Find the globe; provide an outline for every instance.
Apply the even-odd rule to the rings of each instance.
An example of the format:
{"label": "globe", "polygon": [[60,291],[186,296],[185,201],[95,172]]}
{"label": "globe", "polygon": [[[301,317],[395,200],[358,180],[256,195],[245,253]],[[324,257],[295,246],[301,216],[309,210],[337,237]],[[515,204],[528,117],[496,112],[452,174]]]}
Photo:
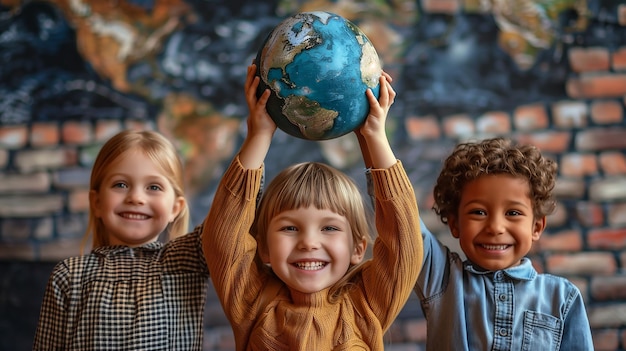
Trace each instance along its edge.
{"label": "globe", "polygon": [[342,136],[360,127],[369,113],[369,104],[365,92],[370,88],[378,99],[379,93],[379,79],[382,71],[378,54],[369,39],[355,24],[336,14],[324,11],[301,12],[285,19],[270,32],[256,55],[257,73],[261,78],[257,93],[259,97],[268,87],[271,92],[267,105],[267,111],[280,129],[293,136],[309,140],[327,140]]}

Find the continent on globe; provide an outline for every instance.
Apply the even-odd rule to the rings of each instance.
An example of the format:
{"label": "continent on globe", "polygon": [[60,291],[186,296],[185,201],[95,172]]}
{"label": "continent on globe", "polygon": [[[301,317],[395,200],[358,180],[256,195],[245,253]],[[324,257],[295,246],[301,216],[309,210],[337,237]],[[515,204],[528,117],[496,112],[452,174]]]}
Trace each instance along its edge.
{"label": "continent on globe", "polygon": [[337,14],[321,11],[299,13],[285,19],[272,30],[259,50],[256,57],[257,73],[260,77],[260,82],[257,92],[258,97],[268,88],[272,91],[267,104],[267,111],[280,129],[295,137],[311,140],[326,140],[336,138],[351,132],[362,125],[369,112],[369,103],[365,93],[367,89],[371,89],[377,98],[379,94],[379,80],[382,70],[378,54],[367,36],[353,23]]}

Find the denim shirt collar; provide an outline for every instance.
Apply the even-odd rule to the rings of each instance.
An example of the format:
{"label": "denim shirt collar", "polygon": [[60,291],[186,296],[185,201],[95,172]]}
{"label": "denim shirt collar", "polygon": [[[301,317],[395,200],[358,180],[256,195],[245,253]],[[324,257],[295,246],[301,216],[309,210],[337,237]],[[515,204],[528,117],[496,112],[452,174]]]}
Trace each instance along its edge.
{"label": "denim shirt collar", "polygon": [[491,271],[485,270],[475,265],[470,261],[468,260],[464,262],[464,269],[469,272],[475,274],[482,275],[491,274],[495,273],[502,272],[507,276],[512,279],[516,280],[529,281],[533,280],[537,275],[536,271],[532,265],[530,259],[524,257],[519,265],[507,268],[507,269],[496,271]]}

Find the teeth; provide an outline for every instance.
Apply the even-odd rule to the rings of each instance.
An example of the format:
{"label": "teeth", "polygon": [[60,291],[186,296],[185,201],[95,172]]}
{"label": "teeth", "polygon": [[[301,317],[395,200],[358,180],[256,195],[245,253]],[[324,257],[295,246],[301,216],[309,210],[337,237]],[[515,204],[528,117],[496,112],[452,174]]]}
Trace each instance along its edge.
{"label": "teeth", "polygon": [[122,217],[129,219],[138,220],[147,219],[148,217],[147,215],[139,214],[134,214],[124,213],[123,212]]}
{"label": "teeth", "polygon": [[503,250],[507,248],[509,246],[507,245],[490,245],[484,244],[482,245],[485,249],[490,250]]}
{"label": "teeth", "polygon": [[295,264],[298,268],[305,270],[317,270],[323,268],[326,264],[323,262],[299,262]]}

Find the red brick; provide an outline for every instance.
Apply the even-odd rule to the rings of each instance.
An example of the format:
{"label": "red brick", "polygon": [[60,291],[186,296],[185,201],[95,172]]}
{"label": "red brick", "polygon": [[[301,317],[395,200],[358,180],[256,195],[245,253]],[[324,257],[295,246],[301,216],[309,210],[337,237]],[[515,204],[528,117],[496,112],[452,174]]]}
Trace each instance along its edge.
{"label": "red brick", "polygon": [[60,140],[60,133],[58,125],[55,123],[36,123],[32,125],[30,135],[30,141],[32,146],[40,147],[41,146],[49,146],[58,145]]}
{"label": "red brick", "polygon": [[580,275],[609,274],[614,274],[617,269],[615,260],[612,253],[608,252],[587,252],[575,254],[553,254],[548,256],[546,260],[547,267],[547,272],[558,275]]}
{"label": "red brick", "polygon": [[571,140],[571,132],[547,131],[549,132],[541,132],[529,134],[519,134],[515,136],[517,141],[524,144],[531,144],[537,146],[542,152],[553,153],[562,153],[569,149],[569,145]]}
{"label": "red brick", "polygon": [[48,149],[21,150],[16,153],[13,161],[16,167],[23,173],[31,172],[35,170],[50,169],[57,169],[68,166],[73,166],[77,164],[77,154],[75,149],[50,148]]}
{"label": "red brick", "polygon": [[[618,23],[622,26],[626,26],[626,5],[623,4],[618,6],[617,11]],[[626,343],[623,344],[625,344],[624,346],[626,347]]]}
{"label": "red brick", "polygon": [[72,191],[69,195],[68,202],[68,207],[71,212],[89,212],[89,189],[80,189]]}
{"label": "red brick", "polygon": [[[626,47],[622,47],[613,52],[612,57],[612,68],[617,71],[626,69]],[[623,8],[626,9],[626,6]]]}
{"label": "red brick", "polygon": [[499,111],[491,111],[493,112],[488,112],[481,116],[476,120],[476,128],[477,132],[487,134],[506,134],[510,133],[511,129],[511,123],[509,114],[505,112]]}
{"label": "red brick", "polygon": [[592,201],[601,202],[609,202],[618,201],[626,198],[626,178],[622,177],[612,177],[610,178],[596,178],[588,181],[588,196]]}
{"label": "red brick", "polygon": [[444,128],[444,132],[446,136],[454,138],[460,136],[468,136],[474,134],[475,130],[473,120],[469,116],[464,114],[458,115],[452,115],[444,118],[443,123]]}
{"label": "red brick", "polygon": [[626,149],[626,129],[622,128],[588,128],[588,129],[578,132],[576,136],[575,145],[577,150],[582,151],[595,151],[621,149]]}
{"label": "red brick", "polygon": [[578,72],[601,71],[607,71],[609,68],[609,53],[608,49],[601,47],[584,48],[580,47],[573,47],[568,52],[568,56],[571,67],[573,71]]}
{"label": "red brick", "polygon": [[599,158],[599,162],[601,170],[607,175],[626,175],[626,157],[623,151],[609,151],[600,153]]}
{"label": "red brick", "polygon": [[431,13],[455,14],[459,10],[460,4],[460,0],[421,0],[422,7],[425,13]]}
{"label": "red brick", "polygon": [[122,130],[122,126],[120,122],[116,120],[100,120],[96,122],[94,142],[104,142]]}
{"label": "red brick", "polygon": [[598,172],[598,166],[595,154],[576,154],[569,154],[563,155],[561,161],[560,166],[561,174],[567,176],[578,177],[582,177],[592,175],[596,175]]}
{"label": "red brick", "polygon": [[0,148],[12,149],[16,149],[23,148],[27,144],[28,138],[28,127],[21,125],[23,126],[10,126],[0,127]]}
{"label": "red brick", "polygon": [[585,195],[586,188],[586,184],[584,180],[580,179],[574,179],[558,178],[554,191],[555,196],[560,199],[576,199],[580,198]]}
{"label": "red brick", "polygon": [[412,140],[423,140],[436,139],[440,138],[441,134],[437,118],[433,116],[426,116],[422,117],[408,117],[406,120],[405,125],[407,133]]}
{"label": "red brick", "polygon": [[0,169],[6,168],[8,164],[9,160],[9,152],[8,150],[0,149]]}
{"label": "red brick", "polygon": [[546,109],[544,105],[538,102],[537,104],[525,105],[517,107],[514,112],[514,125],[517,130],[528,131],[532,130],[545,129],[549,126],[549,121]]}
{"label": "red brick", "polygon": [[425,342],[427,335],[427,327],[425,318],[420,320],[416,320],[408,321],[405,325],[405,333],[407,337],[407,341],[418,342]]}
{"label": "red brick", "polygon": [[589,290],[588,285],[589,287],[588,279],[586,278],[579,277],[573,276],[568,277],[568,279],[578,288],[585,302],[589,301],[589,294],[588,292]]}
{"label": "red brick", "polygon": [[595,123],[600,124],[609,124],[618,123],[623,121],[623,107],[621,103],[617,101],[611,100],[605,101],[594,101],[591,105],[591,118]]}
{"label": "red brick", "polygon": [[156,127],[152,121],[144,120],[127,120],[124,127],[125,129],[138,130],[156,130]]}
{"label": "red brick", "polygon": [[626,248],[626,228],[621,229],[598,229],[590,230],[587,237],[589,247],[593,249],[597,249],[620,250]]}
{"label": "red brick", "polygon": [[2,245],[0,245],[0,260],[12,260],[30,262],[36,260],[36,255],[34,245],[31,243],[16,243],[2,242]]}
{"label": "red brick", "polygon": [[576,203],[576,217],[581,224],[585,227],[596,227],[600,226],[604,224],[604,215],[603,208],[599,203],[580,201]]}
{"label": "red brick", "polygon": [[599,277],[593,277],[591,283],[591,294],[594,299],[606,301],[607,300],[626,300],[626,275],[617,275],[619,276]]}
{"label": "red brick", "polygon": [[565,224],[568,218],[568,211],[564,206],[562,202],[557,201],[555,209],[553,213],[547,216],[547,228],[554,228],[562,226]]}
{"label": "red brick", "polygon": [[551,109],[555,126],[560,128],[585,127],[588,123],[587,121],[589,112],[588,107],[583,101],[562,101],[554,104]]}
{"label": "red brick", "polygon": [[581,76],[577,78],[570,78],[566,83],[566,89],[568,96],[575,99],[594,98],[612,98],[621,97],[626,94],[626,74],[604,73],[600,74],[581,74]]}
{"label": "red brick", "polygon": [[535,246],[539,251],[570,252],[576,252],[581,251],[583,245],[580,231],[572,229],[550,234],[544,232]]}
{"label": "red brick", "polygon": [[604,351],[617,350],[619,349],[618,340],[618,329],[593,329],[592,332],[592,336],[594,348],[595,351]]}
{"label": "red brick", "polygon": [[82,122],[70,121],[64,123],[61,130],[62,134],[62,139],[64,143],[69,144],[86,144],[92,142],[93,138],[92,128],[91,124],[87,122]]}
{"label": "red brick", "polygon": [[626,325],[626,303],[610,303],[608,304],[596,305],[588,309],[589,321],[592,328],[606,327],[612,328],[624,325]]}
{"label": "red brick", "polygon": [[608,225],[611,227],[626,227],[626,203],[617,203],[613,204],[608,204]]}
{"label": "red brick", "polygon": [[[40,247],[39,256],[40,260],[53,261],[57,261],[73,256],[77,256],[81,254],[81,246],[82,238],[78,238],[76,239],[68,239],[51,241],[51,242],[42,243]],[[91,246],[86,246],[84,250],[88,250]]]}

